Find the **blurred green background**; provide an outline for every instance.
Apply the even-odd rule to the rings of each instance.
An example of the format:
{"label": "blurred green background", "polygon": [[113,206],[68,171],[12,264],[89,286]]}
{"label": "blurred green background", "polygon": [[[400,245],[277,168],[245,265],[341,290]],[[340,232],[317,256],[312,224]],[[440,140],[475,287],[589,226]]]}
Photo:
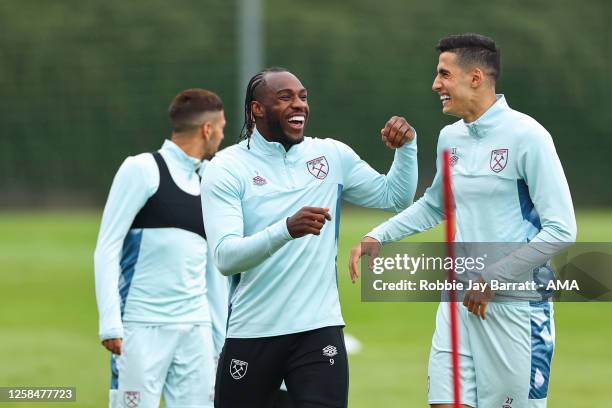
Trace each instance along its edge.
{"label": "blurred green background", "polygon": [[[309,89],[311,115],[307,135],[334,138],[350,143],[356,151],[383,172],[393,154],[378,143],[380,129],[392,114],[404,115],[419,132],[420,191],[430,183],[434,169],[434,149],[440,128],[456,119],[440,114],[440,101],[431,89],[437,58],[434,46],[443,35],[472,31],[495,37],[501,49],[503,69],[497,91],[505,93],[511,106],[536,118],[552,133],[577,205],[602,206],[612,204],[612,191],[609,187],[612,140],[608,122],[612,108],[610,67],[612,63],[612,32],[608,24],[612,9],[610,0],[415,1],[371,0],[263,0],[264,65],[282,65],[295,72]],[[3,128],[0,143],[0,205],[102,205],[115,170],[126,156],[156,149],[170,132],[166,110],[174,95],[187,87],[204,87],[218,92],[225,101],[228,123],[225,146],[237,139],[242,116],[238,110],[244,93],[239,84],[238,0],[120,1],[0,0],[0,120]]]}
{"label": "blurred green background", "polygon": [[[237,0],[122,1],[8,0],[0,2],[0,224],[0,386],[77,386],[78,403],[65,406],[105,407],[109,380],[108,355],[98,343],[92,260],[101,210],[115,170],[126,156],[157,149],[170,133],[166,110],[171,98],[182,89],[201,86],[215,91],[225,100],[227,121],[225,147],[235,142],[242,121]],[[434,46],[442,35],[471,31],[495,37],[502,51],[502,77],[497,86],[513,107],[534,117],[550,131],[567,175],[578,216],[580,241],[608,241],[612,238],[611,133],[608,126],[612,103],[607,94],[612,87],[612,37],[608,22],[612,9],[610,0],[416,1],[265,0],[263,10],[264,66],[281,65],[296,73],[309,90],[311,114],[307,135],[343,140],[380,171],[387,170],[393,154],[379,142],[379,130],[392,114],[404,115],[419,133],[419,196],[430,183],[434,172],[434,153],[439,129],[456,119],[441,115],[439,99],[431,90],[437,57]],[[363,342],[363,353],[351,357],[350,407],[413,407],[426,405],[426,368],[436,304],[360,303],[359,288],[351,285],[346,275],[348,248],[388,214],[350,209],[343,213],[339,258],[340,286],[347,330]],[[550,407],[608,407],[612,392],[610,304],[557,304],[557,341],[550,392]],[[440,229],[415,239],[440,240]]]}

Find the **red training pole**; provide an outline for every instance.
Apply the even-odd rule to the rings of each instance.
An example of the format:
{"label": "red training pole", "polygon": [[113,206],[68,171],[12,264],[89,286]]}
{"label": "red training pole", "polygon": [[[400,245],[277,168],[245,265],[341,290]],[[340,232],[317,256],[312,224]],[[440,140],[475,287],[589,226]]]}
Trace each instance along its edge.
{"label": "red training pole", "polygon": [[451,321],[451,342],[453,375],[454,408],[460,408],[460,386],[459,365],[458,342],[459,338],[458,329],[458,322],[456,296],[456,292],[454,288],[455,278],[454,265],[455,253],[453,244],[455,232],[454,233],[455,222],[454,203],[451,186],[451,176],[450,155],[447,149],[443,151],[443,174],[444,206],[446,217],[446,234],[447,256],[454,260],[451,267],[448,272],[448,280],[453,284],[453,288],[449,293],[449,302]]}

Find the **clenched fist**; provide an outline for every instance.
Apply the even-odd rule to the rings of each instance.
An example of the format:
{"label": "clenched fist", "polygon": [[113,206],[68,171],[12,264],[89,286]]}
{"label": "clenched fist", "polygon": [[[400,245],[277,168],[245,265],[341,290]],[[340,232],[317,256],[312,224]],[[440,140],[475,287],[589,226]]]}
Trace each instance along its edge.
{"label": "clenched fist", "polygon": [[294,238],[299,238],[309,234],[320,235],[320,232],[326,221],[331,221],[331,217],[328,208],[310,207],[303,207],[286,221],[289,234]]}
{"label": "clenched fist", "polygon": [[388,120],[383,129],[381,129],[381,135],[383,143],[390,148],[394,149],[400,147],[414,139],[416,135],[414,128],[408,123],[404,117],[393,116]]}

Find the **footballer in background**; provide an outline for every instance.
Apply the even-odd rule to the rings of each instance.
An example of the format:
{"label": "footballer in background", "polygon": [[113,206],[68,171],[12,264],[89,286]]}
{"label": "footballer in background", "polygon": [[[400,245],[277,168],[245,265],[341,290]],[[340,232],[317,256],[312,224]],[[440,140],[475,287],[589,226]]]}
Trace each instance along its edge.
{"label": "footballer in background", "polygon": [[179,92],[168,109],[173,131],[169,140],[165,140],[160,150],[128,157],[119,168],[112,184],[104,210],[94,257],[96,297],[99,313],[99,336],[103,346],[110,352],[111,372],[109,407],[138,406],[147,407],[158,406],[162,395],[166,407],[191,406],[212,407],[215,360],[225,331],[225,319],[216,312],[226,304],[225,280],[207,261],[207,241],[203,223],[200,193],[200,171],[204,160],[215,154],[224,136],[225,117],[221,99],[215,93],[202,89],[194,88]]}

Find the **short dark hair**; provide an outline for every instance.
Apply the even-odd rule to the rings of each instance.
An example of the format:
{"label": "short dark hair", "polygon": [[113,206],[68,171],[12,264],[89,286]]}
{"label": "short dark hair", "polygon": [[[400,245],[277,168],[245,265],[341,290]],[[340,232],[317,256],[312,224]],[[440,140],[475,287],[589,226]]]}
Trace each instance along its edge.
{"label": "short dark hair", "polygon": [[457,55],[459,64],[466,66],[480,65],[486,69],[486,74],[491,75],[496,81],[500,76],[501,72],[500,51],[493,39],[479,34],[471,33],[466,34],[452,35],[442,38],[438,43],[436,48],[440,53],[447,52],[451,52]]}
{"label": "short dark hair", "polygon": [[168,111],[174,133],[181,133],[195,128],[199,126],[197,122],[198,117],[204,113],[210,111],[215,112],[223,110],[223,103],[220,97],[213,92],[204,89],[196,88],[192,88],[183,91],[176,95],[170,105]]}

